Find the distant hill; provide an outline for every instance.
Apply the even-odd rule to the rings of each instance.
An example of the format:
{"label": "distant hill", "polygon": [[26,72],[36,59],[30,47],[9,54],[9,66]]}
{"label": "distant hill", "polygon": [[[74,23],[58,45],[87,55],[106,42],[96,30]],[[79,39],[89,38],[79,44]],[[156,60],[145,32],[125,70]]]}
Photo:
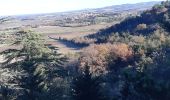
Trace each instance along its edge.
{"label": "distant hill", "polygon": [[133,11],[131,10],[137,11],[141,11],[149,9],[151,9],[153,5],[154,6],[156,4],[162,3],[159,1],[153,1],[149,2],[144,2],[133,4],[129,4],[115,5],[102,8],[90,9],[85,11],[94,12],[99,12],[97,13],[104,12],[113,12],[118,13],[126,11]]}
{"label": "distant hill", "polygon": [[20,15],[16,17],[19,18],[24,19],[27,18],[34,18],[40,16],[48,16],[46,17],[58,16],[62,15],[63,16],[73,16],[78,15],[82,13],[120,13],[130,11],[141,11],[149,9],[151,9],[153,5],[158,4],[161,2],[159,1],[153,1],[149,2],[145,2],[133,4],[129,4],[115,5],[101,8],[89,9],[80,10],[74,11],[65,12],[53,13],[41,14],[37,14],[31,15],[33,14],[27,15]]}

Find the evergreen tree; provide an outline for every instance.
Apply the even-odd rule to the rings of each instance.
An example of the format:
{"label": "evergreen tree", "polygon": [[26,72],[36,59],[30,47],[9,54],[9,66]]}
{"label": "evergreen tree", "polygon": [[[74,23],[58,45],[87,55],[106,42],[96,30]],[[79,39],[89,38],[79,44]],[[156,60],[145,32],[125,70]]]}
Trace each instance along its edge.
{"label": "evergreen tree", "polygon": [[61,71],[62,67],[61,66],[66,59],[60,54],[56,52],[56,48],[50,49],[46,44],[45,46],[45,41],[43,40],[39,34],[35,33],[28,31],[30,32],[23,32],[25,33],[21,35],[19,41],[17,41],[14,43],[23,47],[20,49],[8,49],[0,53],[4,55],[6,60],[2,65],[3,68],[7,68],[11,70],[14,70],[20,72],[20,73],[15,79],[13,82],[19,86],[21,88],[23,88],[24,92],[23,94],[19,96],[19,99],[24,100],[41,100],[46,98],[50,99],[48,97],[48,93],[50,86],[51,84],[52,86],[52,81],[56,76],[60,76],[56,73],[60,71]]}
{"label": "evergreen tree", "polygon": [[74,80],[73,78],[72,93],[73,100],[108,100],[103,94],[101,90],[100,82],[98,77],[93,77],[89,70],[89,69],[88,65],[83,73],[82,72],[80,76],[75,78]]}
{"label": "evergreen tree", "polygon": [[10,100],[10,96],[11,90],[7,87],[9,86],[0,85],[0,100]]}

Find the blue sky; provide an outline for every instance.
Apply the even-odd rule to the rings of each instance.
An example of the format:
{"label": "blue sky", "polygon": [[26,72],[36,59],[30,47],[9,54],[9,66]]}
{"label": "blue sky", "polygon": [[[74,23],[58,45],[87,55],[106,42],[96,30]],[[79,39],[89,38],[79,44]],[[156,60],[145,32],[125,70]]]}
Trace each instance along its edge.
{"label": "blue sky", "polygon": [[129,3],[145,2],[154,1],[162,1],[160,0],[0,0],[0,15],[10,15],[27,14],[44,13],[56,12],[60,12],[73,10],[77,10],[87,8],[96,8],[108,6],[115,5],[117,5]]}

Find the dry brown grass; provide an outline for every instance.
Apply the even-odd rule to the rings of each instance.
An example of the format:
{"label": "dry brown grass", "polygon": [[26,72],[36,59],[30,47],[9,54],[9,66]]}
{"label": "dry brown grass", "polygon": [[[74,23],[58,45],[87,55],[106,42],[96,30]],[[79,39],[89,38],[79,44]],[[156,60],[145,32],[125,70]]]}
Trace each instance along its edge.
{"label": "dry brown grass", "polygon": [[[42,25],[43,22],[31,21],[22,21],[22,22],[17,20],[13,20],[2,24],[0,26],[3,26],[0,29],[0,33],[4,33],[2,32],[9,33],[14,33],[18,30],[14,30],[11,28],[19,27],[23,30],[30,30],[34,31],[43,35],[48,42],[53,42],[52,44],[58,47],[59,48],[59,52],[66,54],[70,52],[72,53],[81,51],[80,50],[80,49],[71,48],[62,43],[48,38],[48,36],[53,37],[51,38],[56,38],[60,37],[62,38],[71,39],[79,37],[82,37],[87,35],[92,34],[100,30],[101,29],[108,27],[114,24],[112,23],[106,23],[94,25],[85,26],[77,27],[66,27],[54,26],[50,26]],[[3,46],[3,48],[0,48],[0,51],[2,51],[9,47],[10,46]],[[36,27],[26,26],[29,25],[35,25],[38,24],[38,26]],[[12,29],[9,29],[10,28]]]}
{"label": "dry brown grass", "polygon": [[81,37],[86,35],[95,33],[96,32],[101,29],[111,26],[113,24],[100,24],[96,25],[85,26],[79,27],[67,27],[51,26],[43,26],[36,28],[31,29],[36,32],[40,33],[44,35],[48,35],[54,37],[59,37],[71,39],[77,37]]}

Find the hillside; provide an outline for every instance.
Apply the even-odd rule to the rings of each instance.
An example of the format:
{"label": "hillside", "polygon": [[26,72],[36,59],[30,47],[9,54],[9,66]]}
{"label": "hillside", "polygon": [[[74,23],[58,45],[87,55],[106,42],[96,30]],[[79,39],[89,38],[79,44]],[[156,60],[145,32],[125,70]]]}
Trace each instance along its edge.
{"label": "hillside", "polygon": [[87,46],[94,43],[105,43],[109,42],[111,38],[112,38],[117,34],[122,37],[126,37],[126,34],[136,36],[140,36],[140,35],[144,36],[148,36],[153,34],[154,32],[159,31],[169,31],[170,27],[169,22],[169,14],[170,4],[165,2],[160,3],[162,4],[158,4],[154,5],[151,9],[146,10],[135,16],[129,16],[127,17],[123,20],[116,24],[109,26],[111,27],[104,28],[93,34],[88,35],[80,38],[73,38],[72,40],[65,38],[61,40],[63,41],[67,41],[80,46],[80,47]]}
{"label": "hillside", "polygon": [[94,34],[88,36],[86,37],[98,39],[97,40],[98,43],[107,42],[108,37],[115,33],[123,34],[124,33],[128,33],[132,35],[149,35],[153,33],[154,31],[159,30],[165,30],[169,29],[169,23],[168,25],[169,17],[169,11],[170,5],[168,4],[164,4],[160,5],[155,5],[151,10],[147,10],[142,13],[141,14],[137,16],[131,17],[126,18],[125,20],[115,25],[112,25],[112,26],[105,29],[102,29],[98,32]]}

